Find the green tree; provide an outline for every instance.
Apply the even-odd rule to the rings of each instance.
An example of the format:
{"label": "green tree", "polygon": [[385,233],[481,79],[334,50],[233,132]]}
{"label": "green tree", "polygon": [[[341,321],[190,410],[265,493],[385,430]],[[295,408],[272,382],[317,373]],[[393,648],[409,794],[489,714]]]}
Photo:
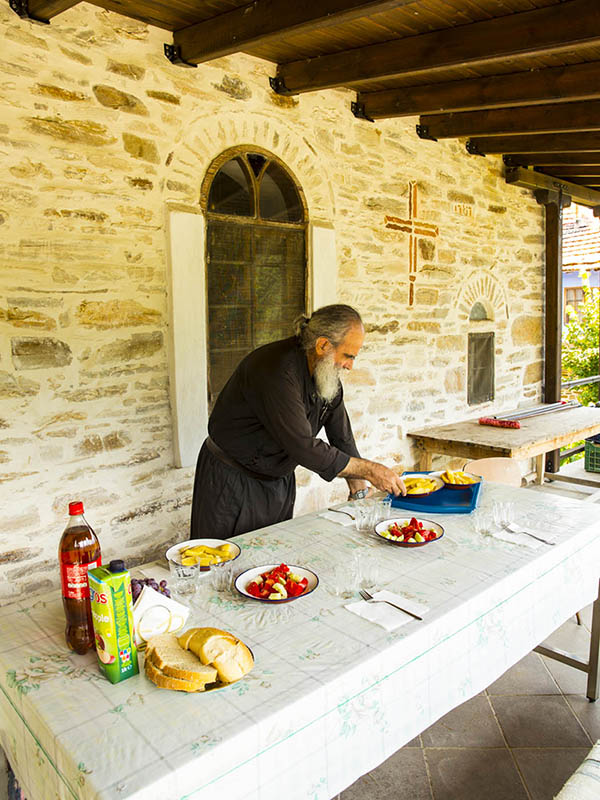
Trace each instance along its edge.
{"label": "green tree", "polygon": [[[576,310],[571,306],[565,307],[569,322],[563,327],[562,346],[562,381],[570,381],[599,374],[599,321],[600,289],[591,287],[589,281],[589,273],[581,272],[584,300]],[[575,388],[569,391],[584,405],[598,401],[598,383]]]}

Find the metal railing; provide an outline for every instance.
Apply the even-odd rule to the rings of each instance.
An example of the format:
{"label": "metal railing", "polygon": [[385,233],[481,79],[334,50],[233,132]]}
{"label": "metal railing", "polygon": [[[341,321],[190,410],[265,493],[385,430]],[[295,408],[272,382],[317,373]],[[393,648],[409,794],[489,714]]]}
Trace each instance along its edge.
{"label": "metal railing", "polygon": [[[568,389],[586,385],[589,384],[600,384],[600,375],[595,375],[572,381],[564,382],[561,384],[563,389]],[[585,444],[583,444],[560,452],[560,457],[561,461],[579,453],[585,451]],[[599,398],[600,396],[600,389],[599,391]]]}

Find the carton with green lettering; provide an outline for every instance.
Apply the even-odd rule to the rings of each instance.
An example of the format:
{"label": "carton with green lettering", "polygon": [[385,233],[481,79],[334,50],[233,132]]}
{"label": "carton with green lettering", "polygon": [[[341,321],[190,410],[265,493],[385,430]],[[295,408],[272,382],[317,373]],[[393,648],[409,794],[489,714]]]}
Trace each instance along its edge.
{"label": "carton with green lettering", "polygon": [[88,571],[92,617],[94,629],[96,648],[100,669],[113,684],[139,673],[137,653],[135,642],[130,576],[122,560],[113,560],[106,566],[94,568]]}

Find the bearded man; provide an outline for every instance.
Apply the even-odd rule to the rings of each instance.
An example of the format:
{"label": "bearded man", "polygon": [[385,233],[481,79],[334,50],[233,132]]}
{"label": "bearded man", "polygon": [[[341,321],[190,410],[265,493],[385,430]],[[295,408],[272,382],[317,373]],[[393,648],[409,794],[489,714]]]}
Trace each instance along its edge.
{"label": "bearded man", "polygon": [[[295,468],[299,465],[317,473],[327,482],[339,477],[346,479],[351,499],[368,494],[367,481],[378,489],[396,494],[406,494],[404,484],[396,473],[382,464],[362,459],[357,449],[344,403],[340,376],[343,370],[351,370],[363,343],[364,329],[359,313],[349,306],[339,304],[320,308],[310,318],[302,316],[295,321],[296,335],[258,348],[243,359],[219,395],[209,420],[209,436],[202,446],[197,463],[192,504],[191,538],[226,538],[292,518],[295,496]],[[329,444],[316,436],[321,428],[325,429]]]}

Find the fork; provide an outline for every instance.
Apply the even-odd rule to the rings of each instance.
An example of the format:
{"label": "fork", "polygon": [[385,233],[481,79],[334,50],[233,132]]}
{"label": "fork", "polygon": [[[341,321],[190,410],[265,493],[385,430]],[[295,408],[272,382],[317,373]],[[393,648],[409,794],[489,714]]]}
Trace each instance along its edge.
{"label": "fork", "polygon": [[503,525],[504,529],[512,533],[521,533],[529,536],[539,541],[551,546],[555,545],[556,543],[545,539],[527,531],[523,530],[516,525],[512,523],[507,523]]}
{"label": "fork", "polygon": [[388,600],[383,599],[379,599],[373,598],[370,593],[363,589],[359,589],[359,593],[363,600],[376,603],[379,602],[384,602],[420,621],[422,621],[422,617],[419,616],[399,606]]}

